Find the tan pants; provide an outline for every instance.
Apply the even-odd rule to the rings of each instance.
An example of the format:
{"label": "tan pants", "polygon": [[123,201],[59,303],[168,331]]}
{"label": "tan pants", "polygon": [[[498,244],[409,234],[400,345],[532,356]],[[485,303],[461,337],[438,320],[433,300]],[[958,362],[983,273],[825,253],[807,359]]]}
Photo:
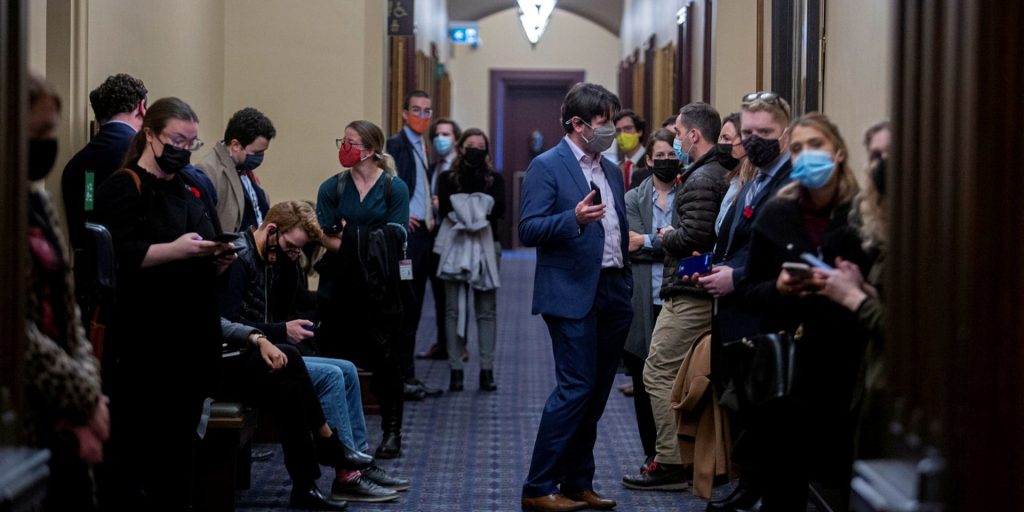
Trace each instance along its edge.
{"label": "tan pants", "polygon": [[712,314],[712,299],[683,294],[665,301],[655,324],[648,356],[645,363],[643,379],[650,397],[657,433],[655,461],[664,464],[682,464],[677,439],[677,414],[671,407],[671,392],[677,374],[686,354],[694,343],[711,330]]}

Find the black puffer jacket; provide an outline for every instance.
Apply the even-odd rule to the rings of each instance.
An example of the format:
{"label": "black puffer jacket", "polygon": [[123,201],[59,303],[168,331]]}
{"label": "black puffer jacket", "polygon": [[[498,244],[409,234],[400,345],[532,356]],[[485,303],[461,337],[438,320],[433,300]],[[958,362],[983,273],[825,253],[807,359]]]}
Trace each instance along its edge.
{"label": "black puffer jacket", "polygon": [[674,206],[678,215],[678,221],[665,236],[662,246],[666,252],[662,286],[660,296],[666,299],[685,293],[707,295],[705,291],[695,286],[682,283],[677,276],[678,263],[680,259],[691,256],[694,251],[705,253],[713,250],[716,240],[715,222],[723,199],[728,187],[726,176],[728,172],[719,162],[723,156],[716,146],[691,165],[683,176],[682,187],[676,196]]}

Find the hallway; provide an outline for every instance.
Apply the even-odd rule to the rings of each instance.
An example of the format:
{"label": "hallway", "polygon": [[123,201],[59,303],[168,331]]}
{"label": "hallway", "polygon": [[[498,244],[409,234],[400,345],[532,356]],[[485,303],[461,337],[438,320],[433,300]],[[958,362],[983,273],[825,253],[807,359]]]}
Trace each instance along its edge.
{"label": "hallway", "polygon": [[[402,458],[383,462],[382,466],[412,480],[414,486],[396,502],[388,504],[352,504],[351,511],[500,511],[519,510],[520,487],[528,468],[540,413],[554,382],[553,361],[548,333],[540,317],[530,315],[535,257],[532,250],[505,251],[502,262],[502,285],[498,298],[499,339],[496,354],[496,377],[499,388],[493,395],[479,392],[476,381],[478,370],[473,333],[470,338],[471,361],[466,368],[466,391],[407,404]],[[629,378],[619,376],[600,425],[596,454],[596,490],[618,501],[620,511],[704,511],[705,502],[687,493],[626,491],[619,481],[625,472],[637,472],[643,459],[632,403],[615,388]],[[254,463],[252,489],[238,496],[238,510],[253,512],[286,509],[290,486],[279,448],[271,461]],[[447,362],[417,360],[418,377],[430,385],[447,389],[448,371]],[[432,302],[425,305],[418,338],[423,350],[435,336]],[[371,447],[380,440],[379,416],[367,417]],[[325,467],[320,487],[328,490],[334,472]],[[716,496],[727,491],[726,486],[716,489]]]}

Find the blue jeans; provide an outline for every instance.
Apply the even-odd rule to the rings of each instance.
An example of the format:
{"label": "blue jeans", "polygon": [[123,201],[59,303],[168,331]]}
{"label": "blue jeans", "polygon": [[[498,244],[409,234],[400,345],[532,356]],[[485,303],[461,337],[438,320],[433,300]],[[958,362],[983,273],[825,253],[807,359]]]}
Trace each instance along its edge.
{"label": "blue jeans", "polygon": [[307,356],[303,358],[320,402],[325,417],[329,426],[338,433],[339,439],[347,446],[365,453],[369,450],[366,427],[361,398],[361,390],[357,370],[354,364],[347,360]]}

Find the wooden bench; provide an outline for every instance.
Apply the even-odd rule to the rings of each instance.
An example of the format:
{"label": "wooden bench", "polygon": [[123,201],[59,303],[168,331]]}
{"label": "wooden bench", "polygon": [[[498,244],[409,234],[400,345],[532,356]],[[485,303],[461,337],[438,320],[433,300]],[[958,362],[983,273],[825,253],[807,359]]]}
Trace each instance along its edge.
{"label": "wooden bench", "polygon": [[235,491],[248,489],[251,484],[251,467],[252,443],[257,423],[257,415],[255,410],[239,403],[229,402],[215,402],[212,406],[206,436],[201,444],[198,468],[197,502],[201,510],[220,511],[235,511]]}

